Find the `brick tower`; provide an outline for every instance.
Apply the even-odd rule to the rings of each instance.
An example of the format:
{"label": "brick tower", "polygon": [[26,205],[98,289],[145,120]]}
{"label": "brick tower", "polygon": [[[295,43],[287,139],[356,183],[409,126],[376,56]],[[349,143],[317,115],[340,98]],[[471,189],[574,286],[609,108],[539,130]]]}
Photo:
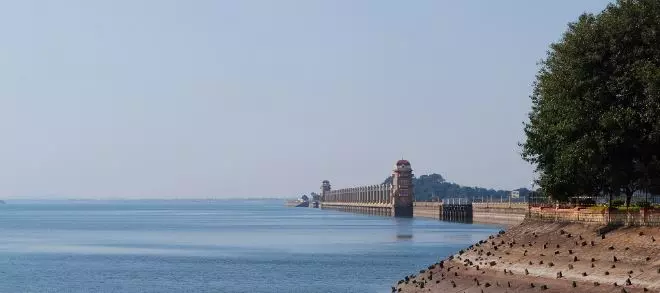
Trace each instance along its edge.
{"label": "brick tower", "polygon": [[392,176],[392,201],[393,207],[392,212],[394,217],[413,217],[414,188],[413,183],[413,175],[410,163],[406,160],[402,160],[398,160],[394,168]]}
{"label": "brick tower", "polygon": [[325,197],[330,190],[331,192],[331,186],[329,181],[328,180],[324,180],[322,181],[321,192],[321,202],[325,201]]}

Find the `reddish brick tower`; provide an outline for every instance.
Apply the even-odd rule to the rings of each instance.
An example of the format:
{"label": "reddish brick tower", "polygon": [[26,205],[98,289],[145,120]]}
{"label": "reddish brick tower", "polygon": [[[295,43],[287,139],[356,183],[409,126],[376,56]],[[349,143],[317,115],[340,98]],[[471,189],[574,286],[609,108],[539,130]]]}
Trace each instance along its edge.
{"label": "reddish brick tower", "polygon": [[413,217],[414,190],[412,169],[410,163],[406,160],[401,160],[397,161],[397,162],[394,168],[392,176],[393,181],[392,186],[392,201],[393,207],[392,212],[394,217]]}

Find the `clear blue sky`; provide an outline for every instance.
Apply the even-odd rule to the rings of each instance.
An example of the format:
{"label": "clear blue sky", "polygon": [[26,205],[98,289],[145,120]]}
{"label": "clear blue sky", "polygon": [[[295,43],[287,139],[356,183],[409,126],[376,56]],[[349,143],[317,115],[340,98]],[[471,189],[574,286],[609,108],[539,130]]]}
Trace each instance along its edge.
{"label": "clear blue sky", "polygon": [[575,20],[581,13],[602,11],[608,0],[505,1],[343,1],[192,1],[152,0],[64,1],[3,1],[0,8],[0,198],[34,197],[107,198],[291,196],[317,190],[324,178],[337,187],[380,183],[388,175],[396,159],[409,159],[417,175],[436,172],[459,184],[507,189],[530,185],[534,169],[520,158],[518,143],[523,140],[522,124],[532,103],[528,100],[538,61],[544,56],[550,43],[559,39],[569,21]]}

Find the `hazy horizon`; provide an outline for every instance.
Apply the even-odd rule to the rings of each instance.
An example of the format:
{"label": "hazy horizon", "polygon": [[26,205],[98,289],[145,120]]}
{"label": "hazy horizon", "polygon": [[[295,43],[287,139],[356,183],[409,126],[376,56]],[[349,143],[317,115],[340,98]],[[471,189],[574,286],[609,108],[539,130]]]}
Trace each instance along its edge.
{"label": "hazy horizon", "polygon": [[316,191],[325,178],[336,188],[377,184],[387,177],[397,159],[409,159],[416,175],[439,173],[447,180],[463,185],[506,190],[530,186],[534,169],[520,158],[518,143],[523,140],[523,124],[532,105],[528,97],[538,66],[550,43],[559,39],[569,23],[585,12],[600,12],[609,1],[600,0],[536,2],[522,1],[210,1],[147,0],[143,1],[14,1],[0,4],[0,30],[4,41],[0,51],[0,134],[0,198],[154,198],[291,197]]}

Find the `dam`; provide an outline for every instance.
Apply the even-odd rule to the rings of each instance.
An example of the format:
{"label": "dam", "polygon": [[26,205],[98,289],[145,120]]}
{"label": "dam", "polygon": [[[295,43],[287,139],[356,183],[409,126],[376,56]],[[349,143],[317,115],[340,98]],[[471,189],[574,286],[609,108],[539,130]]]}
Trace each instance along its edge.
{"label": "dam", "polygon": [[411,165],[408,161],[404,159],[397,161],[392,172],[392,184],[373,185],[332,190],[329,180],[323,180],[321,188],[321,200],[319,206],[322,209],[330,209],[350,212],[371,214],[398,217],[413,217],[414,192],[413,185],[413,175]]}
{"label": "dam", "polygon": [[451,222],[472,223],[483,223],[509,225],[514,225],[522,222],[529,212],[528,203],[476,203],[464,198],[451,198],[436,202],[416,202],[414,198],[413,170],[409,161],[403,159],[396,162],[393,168],[391,184],[371,185],[337,189],[333,189],[329,180],[323,180],[321,186],[321,192],[318,204],[319,208],[324,209],[384,216],[399,217],[413,217],[428,218]]}

